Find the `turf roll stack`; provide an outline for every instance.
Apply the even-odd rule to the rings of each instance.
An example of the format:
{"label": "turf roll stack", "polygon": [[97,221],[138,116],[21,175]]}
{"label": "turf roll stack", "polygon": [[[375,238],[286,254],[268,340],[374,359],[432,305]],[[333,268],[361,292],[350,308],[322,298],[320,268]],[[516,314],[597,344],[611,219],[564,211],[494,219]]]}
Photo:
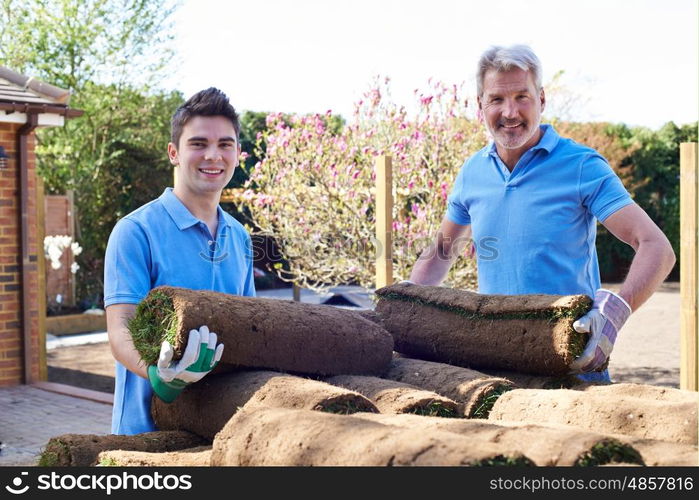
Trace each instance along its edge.
{"label": "turf roll stack", "polygon": [[450,399],[435,392],[422,389],[400,382],[377,377],[356,375],[338,375],[324,379],[328,383],[351,391],[355,391],[365,396],[377,406],[379,413],[392,414],[401,414],[405,413],[450,418],[463,417],[463,406]]}
{"label": "turf roll stack", "polygon": [[129,323],[129,330],[135,346],[144,362],[149,365],[156,364],[162,340],[167,340],[175,347],[175,359],[179,359],[187,342],[189,331],[205,325],[217,335],[224,348],[219,371],[232,367],[264,368],[273,370],[318,375],[353,374],[378,375],[385,370],[391,358],[393,342],[389,333],[381,327],[351,311],[330,306],[307,304],[290,301],[238,296],[209,291],[198,291],[173,287],[157,287],[138,305],[135,315]]}
{"label": "turf roll stack", "polygon": [[132,435],[121,435],[65,434],[54,437],[49,440],[39,459],[38,466],[46,466],[59,467],[63,466],[82,467],[96,465],[101,452],[111,450],[122,450],[152,452],[167,452],[181,450],[208,444],[207,441],[196,435],[185,431],[158,431]]}
{"label": "turf roll stack", "polygon": [[383,378],[393,380],[438,393],[455,401],[461,405],[463,415],[467,418],[487,418],[491,408],[497,399],[504,393],[512,389],[512,384],[508,379],[493,377],[471,369],[434,362],[399,357],[395,356]]}
{"label": "turf roll stack", "polygon": [[395,284],[375,291],[378,298],[376,310],[383,325],[394,338],[395,350],[410,357],[478,369],[498,369],[544,375],[559,375],[568,373],[571,362],[581,354],[587,341],[587,334],[576,333],[571,324],[591,308],[591,299],[585,295],[489,295],[448,288],[407,284]]}
{"label": "turf roll stack", "polygon": [[169,404],[165,403],[156,396],[152,398],[151,413],[154,421],[160,430],[183,430],[192,432],[210,440],[224,427],[229,419],[244,405],[253,406],[260,404],[283,408],[305,409],[332,413],[347,414],[359,411],[378,412],[376,406],[361,394],[319,381],[270,371],[254,370],[209,375],[197,383],[186,388],[175,401]]}
{"label": "turf roll stack", "polygon": [[534,465],[528,458],[497,443],[476,443],[468,437],[447,432],[435,431],[428,434],[421,430],[398,427],[365,420],[356,417],[301,410],[274,408],[261,406],[251,407],[246,406],[233,417],[215,437],[211,459],[211,466],[335,466],[462,465],[466,466],[501,465]]}
{"label": "turf roll stack", "polygon": [[638,451],[631,445],[609,436],[564,426],[549,426],[501,422],[495,423],[485,420],[449,419],[430,417],[420,417],[413,415],[357,414],[359,418],[384,424],[421,430],[426,435],[436,430],[452,432],[470,439],[475,443],[497,443],[508,448],[511,453],[519,453],[528,457],[538,466],[596,466],[611,463],[644,464],[643,459]]}
{"label": "turf roll stack", "polygon": [[212,446],[208,445],[186,449],[181,451],[165,452],[153,452],[118,450],[112,450],[101,452],[98,457],[98,465],[103,466],[109,466],[158,467],[187,466],[209,466]]}
{"label": "turf roll stack", "polygon": [[570,425],[594,431],[610,434],[620,434],[642,438],[694,445],[697,445],[697,405],[695,401],[684,400],[650,399],[641,397],[620,395],[612,386],[599,386],[586,391],[563,389],[546,390],[528,389],[516,389],[505,394],[496,401],[489,416],[490,420],[496,422],[500,420],[544,424],[557,424]]}

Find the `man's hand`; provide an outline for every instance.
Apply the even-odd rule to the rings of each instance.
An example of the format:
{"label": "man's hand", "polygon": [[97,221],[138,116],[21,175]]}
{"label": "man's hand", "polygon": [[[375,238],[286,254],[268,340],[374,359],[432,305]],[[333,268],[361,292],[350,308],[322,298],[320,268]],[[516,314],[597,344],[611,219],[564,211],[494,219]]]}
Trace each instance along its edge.
{"label": "man's hand", "polygon": [[596,292],[592,308],[588,313],[573,323],[573,328],[579,333],[590,333],[590,337],[583,353],[570,364],[571,373],[589,372],[601,368],[607,360],[612,351],[618,332],[631,314],[631,309],[627,302],[620,296],[606,289],[600,289]]}
{"label": "man's hand", "polygon": [[209,330],[207,326],[203,326],[196,330],[190,331],[187,345],[182,357],[178,362],[172,363],[174,349],[167,340],[162,343],[161,349],[157,365],[148,366],[148,376],[153,390],[159,398],[167,403],[171,403],[187,385],[198,381],[211,371],[221,358],[223,350],[223,344],[216,345],[217,335]]}

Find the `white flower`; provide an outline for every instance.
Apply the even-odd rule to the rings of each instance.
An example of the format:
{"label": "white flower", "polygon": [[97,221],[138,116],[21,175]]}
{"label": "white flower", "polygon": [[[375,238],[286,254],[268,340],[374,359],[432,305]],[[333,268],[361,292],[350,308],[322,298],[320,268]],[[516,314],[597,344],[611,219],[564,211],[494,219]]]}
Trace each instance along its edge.
{"label": "white flower", "polygon": [[82,248],[77,242],[74,242],[70,244],[70,247],[73,254],[75,256],[79,255],[81,253],[83,249]]}
{"label": "white flower", "polygon": [[[67,248],[71,249],[73,259],[78,255],[82,252],[82,248],[78,243],[73,241],[72,237],[67,235],[55,235],[45,237],[44,242],[44,247],[45,257],[50,260],[51,269],[58,269],[62,266],[60,260],[64,252]],[[71,272],[75,273],[79,267],[75,261],[73,260],[71,267]]]}

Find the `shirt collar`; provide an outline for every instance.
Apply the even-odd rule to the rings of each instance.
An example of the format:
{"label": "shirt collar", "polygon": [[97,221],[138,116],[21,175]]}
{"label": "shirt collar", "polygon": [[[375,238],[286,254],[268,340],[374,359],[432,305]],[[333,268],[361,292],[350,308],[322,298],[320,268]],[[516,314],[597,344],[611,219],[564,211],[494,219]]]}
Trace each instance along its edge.
{"label": "shirt collar", "polygon": [[[201,221],[195,217],[173,193],[173,188],[167,187],[163,193],[159,198],[164,207],[175,223],[180,230],[184,230],[197,224]],[[231,225],[224,215],[223,209],[218,205],[217,209],[219,226],[226,226],[230,227]]]}
{"label": "shirt collar", "polygon": [[[542,149],[550,153],[555,148],[559,141],[560,137],[555,130],[550,124],[541,124],[540,128],[542,135],[538,143],[529,149],[532,151]],[[484,152],[484,156],[497,156],[497,149],[494,141],[491,141],[488,147],[485,148]]]}

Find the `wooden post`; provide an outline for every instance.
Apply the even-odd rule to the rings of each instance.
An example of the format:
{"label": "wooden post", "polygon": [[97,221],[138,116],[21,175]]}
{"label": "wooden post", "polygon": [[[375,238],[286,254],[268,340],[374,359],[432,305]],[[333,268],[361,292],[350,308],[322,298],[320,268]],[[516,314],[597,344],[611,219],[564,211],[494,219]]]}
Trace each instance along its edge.
{"label": "wooden post", "polygon": [[46,279],[46,266],[44,250],[45,226],[45,215],[46,211],[44,183],[40,176],[36,174],[36,189],[37,251],[37,272],[38,288],[37,292],[38,308],[38,333],[39,381],[46,381],[48,377],[46,345],[46,324],[47,302]]}
{"label": "wooden post", "polygon": [[697,226],[699,219],[698,185],[699,177],[699,169],[697,161],[697,143],[681,143],[680,148],[680,248],[681,331],[680,348],[681,352],[680,381],[680,389],[699,391],[698,340],[699,336],[698,309],[698,297],[697,292],[699,267],[698,248],[699,232]]}
{"label": "wooden post", "polygon": [[293,284],[292,289],[292,295],[293,301],[297,302],[301,302],[301,287],[295,284]]}
{"label": "wooden post", "polygon": [[[77,238],[75,232],[75,205],[74,198],[75,200],[74,190],[71,189],[66,191],[68,202],[68,220],[69,234],[75,242]],[[70,297],[63,300],[66,305],[75,306],[76,304],[76,282],[75,275],[68,268],[68,281]],[[75,257],[70,248],[65,251],[68,253],[70,262],[74,261]]]}
{"label": "wooden post", "polygon": [[393,207],[392,188],[392,160],[391,156],[384,155],[376,157],[376,253],[376,289],[392,284],[393,280],[392,259],[392,211]]}

